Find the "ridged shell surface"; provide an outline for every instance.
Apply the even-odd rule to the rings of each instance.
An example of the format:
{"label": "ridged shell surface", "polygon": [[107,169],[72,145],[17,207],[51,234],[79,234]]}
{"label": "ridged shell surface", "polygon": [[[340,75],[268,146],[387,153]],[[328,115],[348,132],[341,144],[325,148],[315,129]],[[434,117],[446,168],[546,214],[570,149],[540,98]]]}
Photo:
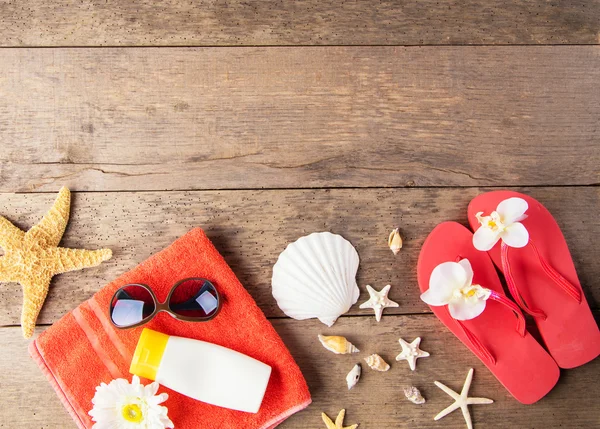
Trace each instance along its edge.
{"label": "ridged shell surface", "polygon": [[404,388],[404,393],[407,399],[413,403],[419,405],[424,404],[426,401],[422,396],[418,388],[411,386],[412,387]]}
{"label": "ridged shell surface", "polygon": [[318,335],[318,339],[325,348],[330,351],[337,354],[344,354],[357,353],[361,351],[356,347],[344,337],[340,336],[328,336]]}
{"label": "ridged shell surface", "polygon": [[365,358],[365,360],[370,368],[377,371],[383,371],[381,372],[387,371],[390,369],[390,365],[386,363],[382,357],[377,354],[373,354]]}
{"label": "ridged shell surface", "polygon": [[357,301],[360,293],[356,281],[356,274],[359,263],[359,256],[352,244],[341,236],[327,232],[321,232],[302,237],[292,243],[282,252],[273,268],[272,291],[278,305],[285,314],[297,320],[316,318],[328,326],[332,326],[339,316],[347,312]]}

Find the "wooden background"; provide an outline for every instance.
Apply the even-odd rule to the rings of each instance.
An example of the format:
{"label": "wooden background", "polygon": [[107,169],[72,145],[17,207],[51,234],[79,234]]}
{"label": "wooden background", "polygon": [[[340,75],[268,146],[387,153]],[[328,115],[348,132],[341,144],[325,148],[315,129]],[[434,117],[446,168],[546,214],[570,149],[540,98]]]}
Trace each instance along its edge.
{"label": "wooden background", "polygon": [[[597,240],[600,223],[600,1],[432,1],[196,1],[0,1],[0,213],[23,228],[33,226],[48,208],[62,184],[73,189],[72,218],[62,244],[77,247],[111,247],[115,257],[97,268],[56,276],[39,322],[39,333],[102,286],[196,226],[203,227],[279,332],[305,374],[315,402],[280,426],[285,429],[322,429],[321,410],[334,417],[341,408],[347,408],[346,424],[361,423],[361,428],[464,428],[463,417],[457,412],[437,423],[431,419],[452,400],[432,384],[435,379],[459,390],[470,367],[476,368],[472,394],[494,398],[495,405],[472,407],[475,428],[600,428],[600,360],[563,373],[557,386],[546,398],[531,406],[519,405],[468,349],[451,335],[419,299],[415,271],[419,249],[428,232],[442,220],[465,222],[466,205],[476,194],[495,188],[512,188],[532,195],[547,206],[562,226],[587,296],[597,317],[600,313],[600,252]],[[391,298],[401,303],[377,324],[371,313],[354,308],[330,329],[316,321],[293,321],[282,315],[270,293],[271,268],[281,250],[299,236],[324,229],[343,235],[355,245],[362,259],[358,279],[365,301],[364,286],[392,284]],[[22,293],[18,284],[1,284],[0,289],[0,428],[75,428],[40,371],[29,358],[18,326]],[[393,364],[388,374],[366,371],[357,387],[348,393],[344,379],[354,362],[376,351]],[[419,361],[416,373],[394,360],[400,338],[423,337],[422,347],[433,355]],[[333,357],[315,341],[318,333],[348,335],[365,354]],[[395,258],[385,245],[388,232],[398,224],[402,229],[406,247]],[[417,385],[429,401],[421,407],[403,400],[402,386]]]}

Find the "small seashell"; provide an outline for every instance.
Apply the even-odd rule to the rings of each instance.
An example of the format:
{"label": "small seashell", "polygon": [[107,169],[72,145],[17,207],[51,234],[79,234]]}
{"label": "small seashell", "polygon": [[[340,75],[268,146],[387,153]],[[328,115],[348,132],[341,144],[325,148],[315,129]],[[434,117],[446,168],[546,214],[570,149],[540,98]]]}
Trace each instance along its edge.
{"label": "small seashell", "polygon": [[373,354],[364,359],[366,362],[371,369],[379,371],[387,371],[390,369],[390,365],[385,362],[382,357],[377,354]]}
{"label": "small seashell", "polygon": [[392,251],[395,255],[399,253],[399,252],[402,247],[402,240],[401,236],[399,232],[399,228],[395,228],[390,234],[388,240],[388,245]]}
{"label": "small seashell", "polygon": [[418,388],[411,386],[412,387],[404,388],[404,393],[407,399],[413,403],[418,405],[423,404],[427,401],[422,397],[422,396]]}
{"label": "small seashell", "polygon": [[358,353],[360,350],[357,348],[344,337],[340,336],[328,336],[318,335],[318,338],[323,346],[328,350],[334,353],[339,354],[343,354]]}
{"label": "small seashell", "polygon": [[358,382],[360,378],[361,374],[361,366],[360,364],[356,364],[353,368],[348,374],[346,378],[347,383],[348,387],[349,390],[353,388]]}

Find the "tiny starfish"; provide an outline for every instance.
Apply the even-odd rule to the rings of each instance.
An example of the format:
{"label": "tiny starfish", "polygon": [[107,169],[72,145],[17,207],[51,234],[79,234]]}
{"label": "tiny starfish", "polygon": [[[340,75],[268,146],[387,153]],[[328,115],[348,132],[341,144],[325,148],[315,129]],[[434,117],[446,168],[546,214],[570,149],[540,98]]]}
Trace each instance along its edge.
{"label": "tiny starfish", "polygon": [[23,306],[21,320],[21,324],[24,337],[29,339],[33,334],[36,321],[46,297],[52,277],[56,274],[98,265],[112,256],[110,249],[105,249],[93,251],[81,249],[71,249],[58,246],[68,222],[70,206],[70,193],[68,189],[63,187],[52,207],[39,223],[26,232],[15,226],[4,217],[0,216],[0,245],[5,251],[4,255],[0,257],[0,282],[19,282],[23,288]]}
{"label": "tiny starfish", "polygon": [[370,296],[369,300],[360,305],[360,309],[369,308],[374,310],[377,322],[380,322],[384,308],[391,307],[399,307],[399,304],[395,302],[390,300],[387,296],[390,290],[391,285],[387,285],[379,292],[375,290],[368,284],[366,287]]}
{"label": "tiny starfish", "polygon": [[343,426],[343,422],[345,414],[345,409],[342,409],[339,413],[334,423],[325,413],[322,413],[322,418],[328,429],[355,429],[358,427],[358,423],[353,425],[345,427]]}
{"label": "tiny starfish", "polygon": [[459,408],[461,409],[468,429],[473,429],[470,413],[468,409],[468,405],[477,404],[489,404],[493,403],[493,400],[486,398],[478,398],[468,397],[468,393],[473,377],[473,367],[469,371],[463,387],[461,393],[459,394],[455,392],[443,384],[437,381],[434,382],[436,386],[452,397],[455,401],[452,405],[443,410],[433,418],[437,421]]}
{"label": "tiny starfish", "polygon": [[421,340],[418,336],[412,343],[409,343],[400,337],[399,342],[402,347],[401,353],[396,357],[396,361],[404,360],[408,361],[411,370],[414,371],[416,368],[416,362],[418,358],[429,357],[430,355],[428,352],[424,351],[419,348]]}

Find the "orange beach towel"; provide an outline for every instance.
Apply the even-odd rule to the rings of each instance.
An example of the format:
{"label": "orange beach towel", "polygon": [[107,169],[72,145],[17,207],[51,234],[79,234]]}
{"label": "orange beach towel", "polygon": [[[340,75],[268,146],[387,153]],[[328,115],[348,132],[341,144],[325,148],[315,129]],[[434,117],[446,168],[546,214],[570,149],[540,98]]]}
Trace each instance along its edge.
{"label": "orange beach towel", "polygon": [[178,429],[271,429],[294,413],[308,406],[311,400],[308,388],[299,368],[272,326],[201,229],[194,229],[171,245],[103,288],[91,298],[63,317],[30,344],[29,352],[47,377],[79,428],[90,428],[94,425],[88,413],[96,386],[103,382],[107,383],[116,378],[132,379],[128,370],[142,327],[120,331],[113,327],[108,317],[109,303],[115,291],[126,283],[143,283],[151,286],[159,301],[164,301],[171,287],[177,280],[189,277],[203,277],[214,283],[223,297],[222,310],[216,318],[208,322],[192,323],[178,321],[165,313],[160,313],[145,326],[168,334],[202,340],[227,347],[252,357],[272,367],[272,373],[262,405],[258,413],[253,414],[221,408],[191,399],[161,386],[159,392],[167,391],[169,398],[163,405],[168,406],[170,418]]}

